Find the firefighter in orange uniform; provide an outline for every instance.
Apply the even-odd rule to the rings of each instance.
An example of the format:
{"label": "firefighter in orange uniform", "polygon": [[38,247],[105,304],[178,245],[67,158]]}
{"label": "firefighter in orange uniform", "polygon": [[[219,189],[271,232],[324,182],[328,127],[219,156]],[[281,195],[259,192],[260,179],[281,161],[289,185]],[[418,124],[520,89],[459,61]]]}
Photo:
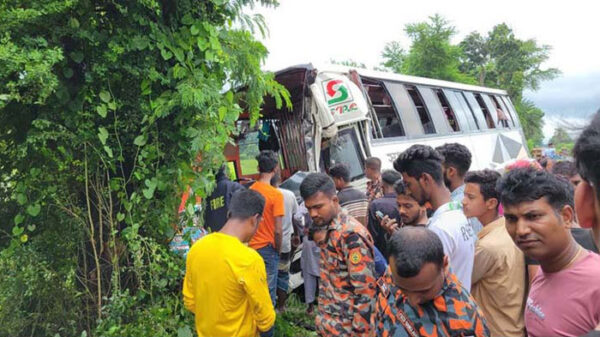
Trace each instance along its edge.
{"label": "firefighter in orange uniform", "polygon": [[314,238],[321,248],[320,265],[320,281],[316,325],[319,336],[374,336],[374,330],[372,324],[375,304],[376,286],[373,240],[365,227],[347,213],[340,207],[333,181],[326,174],[314,173],[306,177],[299,188],[314,225],[317,229]]}

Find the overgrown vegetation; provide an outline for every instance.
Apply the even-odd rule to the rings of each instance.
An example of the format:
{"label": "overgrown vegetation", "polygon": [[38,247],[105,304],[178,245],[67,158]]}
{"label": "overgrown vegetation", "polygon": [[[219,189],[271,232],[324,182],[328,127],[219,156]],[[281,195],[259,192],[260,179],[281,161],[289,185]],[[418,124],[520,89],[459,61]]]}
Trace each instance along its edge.
{"label": "overgrown vegetation", "polygon": [[[235,128],[235,122],[243,107],[255,121],[264,96],[273,95],[279,103],[288,98],[283,88],[259,68],[268,51],[252,37],[251,28],[265,29],[260,18],[243,15],[243,9],[256,3],[273,7],[275,0],[142,0],[121,2],[78,0],[11,0],[0,3],[0,219],[0,336],[191,336],[193,321],[182,305],[180,291],[184,262],[168,251],[166,243],[173,235],[179,198],[187,186],[202,197],[213,186],[213,171],[223,160],[223,148]],[[246,88],[243,95],[233,90],[242,86]],[[194,213],[193,205],[188,205],[187,214]]]}

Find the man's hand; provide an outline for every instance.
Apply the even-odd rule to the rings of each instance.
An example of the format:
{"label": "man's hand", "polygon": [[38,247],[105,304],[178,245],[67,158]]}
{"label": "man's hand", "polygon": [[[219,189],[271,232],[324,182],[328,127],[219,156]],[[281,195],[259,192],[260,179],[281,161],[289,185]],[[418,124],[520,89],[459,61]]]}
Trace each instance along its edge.
{"label": "man's hand", "polygon": [[384,228],[389,235],[392,235],[395,231],[399,229],[399,226],[396,220],[397,219],[391,219],[386,215],[381,219],[381,223],[382,228]]}

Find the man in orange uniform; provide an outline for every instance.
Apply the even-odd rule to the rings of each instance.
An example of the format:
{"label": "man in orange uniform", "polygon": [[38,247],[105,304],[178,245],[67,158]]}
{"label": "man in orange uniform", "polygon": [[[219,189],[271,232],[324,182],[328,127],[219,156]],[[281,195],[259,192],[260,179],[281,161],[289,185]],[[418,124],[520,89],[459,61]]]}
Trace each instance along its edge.
{"label": "man in orange uniform", "polygon": [[321,248],[320,265],[320,281],[316,325],[319,336],[372,336],[374,332],[371,324],[373,316],[376,290],[375,279],[375,268],[373,248],[373,241],[367,229],[340,207],[333,181],[327,175],[320,173],[312,173],[305,178],[300,187],[300,192],[305,202],[306,207],[313,221],[313,226],[317,227],[320,235],[315,234],[315,240]]}

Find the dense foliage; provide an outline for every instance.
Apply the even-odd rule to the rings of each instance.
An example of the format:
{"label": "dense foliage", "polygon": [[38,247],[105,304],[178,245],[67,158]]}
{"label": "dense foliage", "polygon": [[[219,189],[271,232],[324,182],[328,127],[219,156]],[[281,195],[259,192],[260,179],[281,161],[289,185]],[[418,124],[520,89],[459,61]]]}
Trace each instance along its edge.
{"label": "dense foliage", "polygon": [[549,45],[539,45],[534,39],[524,40],[518,39],[510,27],[504,23],[494,26],[486,37],[477,32],[470,33],[458,44],[452,44],[452,39],[457,33],[455,27],[439,15],[431,16],[429,21],[405,25],[405,32],[411,40],[410,48],[406,51],[398,41],[389,42],[382,52],[383,61],[382,66],[389,70],[400,73],[505,89],[514,103],[530,147],[541,144],[543,137],[542,130],[544,113],[531,102],[523,98],[524,89],[538,90],[542,81],[553,79],[561,73],[555,68],[542,69],[543,63],[548,60],[551,49]]}
{"label": "dense foliage", "polygon": [[[260,19],[243,14],[244,7],[253,5],[255,0],[167,0],[103,1],[77,0],[10,0],[0,3],[0,282],[0,336],[190,336],[190,316],[182,307],[179,290],[183,271],[182,259],[169,253],[166,243],[173,235],[179,197],[188,186],[201,197],[213,186],[213,169],[223,162],[223,147],[235,131],[235,122],[243,108],[256,120],[264,94],[273,95],[279,103],[288,97],[283,88],[259,68],[268,51],[253,38],[250,28],[264,28]],[[276,5],[276,0],[259,0],[262,5]],[[191,215],[195,210],[190,203],[186,211]],[[244,95],[233,90],[245,86]]]}

